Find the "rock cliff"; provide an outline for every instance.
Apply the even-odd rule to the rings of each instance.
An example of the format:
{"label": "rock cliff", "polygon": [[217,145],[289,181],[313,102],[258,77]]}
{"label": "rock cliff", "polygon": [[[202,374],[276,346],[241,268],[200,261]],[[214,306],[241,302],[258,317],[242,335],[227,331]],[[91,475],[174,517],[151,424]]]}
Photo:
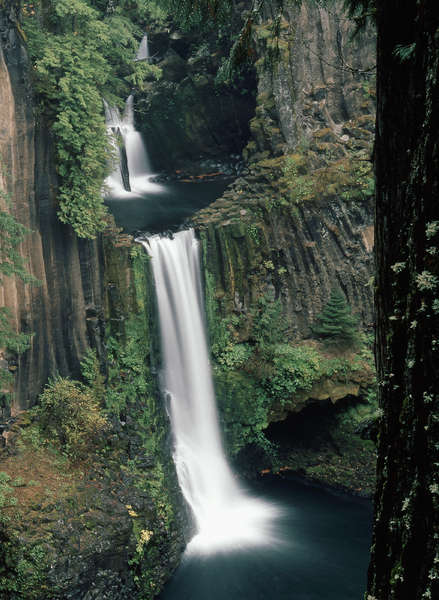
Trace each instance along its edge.
{"label": "rock cliff", "polygon": [[[353,27],[346,18],[339,2],[326,9],[312,2],[286,3],[282,15],[274,8],[253,28],[258,57],[256,62],[257,92],[255,115],[250,122],[251,137],[243,153],[249,170],[232,184],[222,198],[197,214],[193,220],[202,242],[207,310],[221,413],[231,454],[248,467],[251,461],[247,451],[256,444],[266,455],[255,458],[255,465],[270,464],[272,449],[266,442],[281,445],[280,463],[323,481],[370,493],[373,487],[374,451],[372,443],[360,439],[358,432],[375,411],[375,404],[365,399],[374,376],[369,343],[353,351],[348,349],[327,350],[312,330],[334,287],[341,288],[365,335],[373,331],[373,179],[370,162],[374,127],[374,35],[372,30],[352,39]],[[292,436],[298,422],[321,419],[317,412],[306,407],[321,405],[324,414],[329,400],[333,403],[326,424],[326,440],[313,443],[312,422],[306,426],[310,438],[295,448]],[[289,423],[283,433],[269,424],[284,419]],[[357,474],[342,470],[350,464],[358,465]]]}
{"label": "rock cliff", "polygon": [[[102,262],[99,242],[79,240],[68,227],[62,225],[57,218],[56,179],[51,136],[46,123],[34,103],[27,56],[14,11],[14,3],[8,3],[0,12],[0,100],[0,155],[2,163],[1,188],[4,193],[1,208],[12,212],[16,219],[31,230],[20,247],[20,253],[28,262],[28,270],[38,281],[39,285],[26,285],[13,278],[6,278],[0,288],[0,304],[9,308],[12,320],[18,331],[32,333],[29,350],[20,356],[6,355],[7,366],[15,375],[11,409],[13,413],[32,406],[48,376],[56,374],[78,374],[79,362],[90,342],[99,349],[102,330]],[[10,409],[3,407],[4,417]]]}
{"label": "rock cliff", "polygon": [[[318,130],[329,128],[338,138],[347,133],[343,131],[351,119],[357,119],[362,115],[372,115],[370,92],[374,90],[375,59],[374,41],[375,35],[372,29],[355,35],[353,24],[346,16],[342,2],[338,1],[326,6],[311,2],[284,2],[281,15],[275,2],[270,4],[271,10],[255,28],[255,39],[259,57],[255,65],[258,76],[258,90],[256,114],[250,124],[253,140],[250,146],[250,155],[267,152],[277,155],[290,151]],[[272,35],[276,29],[277,37]]]}
{"label": "rock cliff", "polygon": [[[70,228],[61,224],[57,216],[57,183],[50,130],[34,101],[28,61],[14,1],[0,4],[0,154],[2,165],[0,180],[0,207],[30,230],[18,250],[27,261],[27,269],[39,282],[25,285],[19,278],[4,277],[0,289],[0,306],[7,306],[14,330],[31,334],[30,348],[20,355],[2,351],[0,365],[14,374],[13,390],[2,390],[0,411],[0,529],[0,596],[6,598],[83,598],[90,599],[153,598],[178,563],[183,547],[182,529],[185,518],[170,451],[169,425],[152,370],[151,301],[151,286],[142,252],[134,252],[132,241],[120,236],[110,226],[105,236],[93,241],[79,240]],[[49,376],[56,376],[82,394],[87,389],[98,401],[98,409],[107,424],[103,435],[91,437],[88,455],[74,461],[67,448],[52,435],[43,432],[35,409],[30,411]],[[91,358],[90,347],[95,352],[93,381],[85,384],[84,359]],[[74,416],[65,413],[58,423],[63,427],[73,423]],[[76,383],[66,378],[82,378]],[[54,409],[48,418],[56,418]]]}

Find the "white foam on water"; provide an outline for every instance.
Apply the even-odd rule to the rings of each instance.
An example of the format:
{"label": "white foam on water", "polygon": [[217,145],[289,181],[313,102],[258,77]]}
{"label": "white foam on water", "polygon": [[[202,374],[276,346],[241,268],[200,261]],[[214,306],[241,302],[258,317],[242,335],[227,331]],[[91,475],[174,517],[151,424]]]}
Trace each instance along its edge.
{"label": "white foam on water", "polygon": [[273,521],[280,511],[276,506],[248,495],[236,479],[226,459],[221,439],[205,329],[199,258],[199,245],[192,230],[178,232],[173,239],[157,236],[141,241],[151,257],[158,305],[163,356],[163,376],[165,392],[169,401],[169,409],[175,444],[174,458],[180,486],[195,518],[197,532],[186,549],[190,553],[207,554],[228,549],[270,544],[274,542],[272,531]]}

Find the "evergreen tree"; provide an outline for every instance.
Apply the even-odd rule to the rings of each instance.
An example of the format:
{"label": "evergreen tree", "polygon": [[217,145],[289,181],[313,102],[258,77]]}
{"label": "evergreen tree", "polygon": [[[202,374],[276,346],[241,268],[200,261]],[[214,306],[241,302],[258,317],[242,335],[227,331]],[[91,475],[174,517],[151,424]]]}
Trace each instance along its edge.
{"label": "evergreen tree", "polygon": [[340,288],[334,288],[331,292],[330,298],[323,311],[317,318],[318,322],[313,328],[314,333],[318,336],[324,339],[329,343],[342,343],[350,345],[355,342],[358,336],[357,328],[358,324],[357,320],[352,313],[343,293]]}

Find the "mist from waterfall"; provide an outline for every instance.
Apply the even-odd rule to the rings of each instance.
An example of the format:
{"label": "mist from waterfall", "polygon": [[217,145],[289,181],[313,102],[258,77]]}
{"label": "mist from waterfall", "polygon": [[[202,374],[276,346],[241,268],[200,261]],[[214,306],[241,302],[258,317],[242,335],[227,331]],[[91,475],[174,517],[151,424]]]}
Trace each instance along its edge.
{"label": "mist from waterfall", "polygon": [[278,511],[274,506],[247,495],[236,480],[226,460],[221,439],[205,329],[198,243],[193,230],[178,232],[173,238],[154,236],[141,241],[151,257],[157,297],[163,357],[163,390],[168,403],[175,444],[174,458],[180,487],[195,517],[197,533],[188,546],[188,552],[207,553],[227,549],[269,544],[272,540],[270,533],[272,522]]}

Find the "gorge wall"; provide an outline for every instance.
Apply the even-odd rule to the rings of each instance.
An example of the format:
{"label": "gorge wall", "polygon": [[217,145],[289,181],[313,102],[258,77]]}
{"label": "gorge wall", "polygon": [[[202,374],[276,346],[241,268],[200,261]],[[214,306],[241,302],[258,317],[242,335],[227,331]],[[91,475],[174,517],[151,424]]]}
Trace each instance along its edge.
{"label": "gorge wall", "polygon": [[[106,234],[92,241],[78,239],[70,227],[62,225],[57,218],[57,182],[53,146],[48,124],[34,100],[29,64],[15,1],[0,5],[0,155],[2,164],[0,210],[12,215],[30,230],[17,250],[37,282],[25,285],[19,278],[3,277],[0,293],[0,306],[7,306],[13,330],[31,334],[30,348],[20,355],[7,351],[0,355],[0,366],[14,375],[13,389],[1,389],[0,424],[0,597],[11,598],[115,599],[155,596],[178,563],[183,547],[183,524],[186,519],[172,461],[168,421],[151,366],[153,359],[151,287],[142,251],[136,253],[131,239],[120,237],[110,222]],[[65,442],[66,428],[74,427],[81,407],[86,407],[80,431],[92,414],[104,428],[86,433],[86,452],[76,456]],[[54,405],[45,415],[52,424],[43,432],[40,412],[26,411],[34,405],[49,377],[55,378],[48,389],[57,389],[60,414]],[[68,393],[75,395],[73,415],[68,409]]]}
{"label": "gorge wall", "polygon": [[[89,344],[101,349],[103,288],[101,248],[98,241],[79,240],[70,228],[62,225],[57,218],[57,181],[53,155],[53,144],[47,124],[34,103],[28,61],[18,22],[15,3],[8,3],[0,12],[0,33],[1,37],[0,60],[1,95],[0,110],[0,158],[2,163],[0,208],[11,212],[16,219],[30,230],[18,250],[28,263],[28,270],[39,282],[35,285],[24,284],[16,278],[5,278],[0,289],[0,302],[9,309],[12,320],[18,331],[32,334],[29,350],[19,356],[9,353],[2,357],[1,367],[14,372],[14,385],[11,409],[13,413],[32,406],[48,377],[57,373],[64,375],[79,373],[79,361]],[[5,417],[10,410],[5,399],[1,410]]]}
{"label": "gorge wall", "polygon": [[[323,413],[328,410],[325,428],[331,432],[313,448],[293,448],[289,456],[283,451],[278,463],[324,481],[371,493],[373,487],[375,450],[371,441],[360,439],[359,431],[375,414],[376,406],[370,389],[374,379],[370,337],[373,329],[373,177],[370,163],[374,126],[374,35],[372,30],[352,39],[353,25],[346,19],[340,2],[327,10],[313,3],[286,4],[279,22],[279,38],[273,39],[275,9],[255,26],[257,90],[255,115],[250,122],[251,137],[244,151],[248,170],[231,185],[222,198],[197,214],[193,221],[202,241],[206,301],[220,408],[231,455],[248,468],[250,461],[248,449],[256,451],[255,465],[270,467],[273,444],[288,445],[297,433],[293,415],[300,419],[309,414],[318,429],[319,413],[311,407],[320,405]],[[312,331],[334,288],[341,288],[367,339],[355,348],[328,349]],[[359,472],[330,473],[329,464],[356,464]],[[292,431],[278,431],[282,441],[276,439],[277,421],[289,423]],[[319,436],[309,424],[309,440]]]}
{"label": "gorge wall", "polygon": [[[340,286],[366,334],[372,325],[372,178],[369,161],[373,134],[373,33],[349,42],[352,29],[337,3],[330,11],[309,2],[286,4],[279,23],[279,37],[272,38],[273,16],[269,13],[253,28],[257,62],[233,88],[216,87],[214,74],[219,62],[213,43],[189,42],[177,31],[157,33],[151,44],[162,51],[163,79],[138,97],[137,122],[157,151],[158,164],[169,171],[174,164],[195,172],[219,163],[236,162],[244,145],[242,174],[219,200],[192,219],[201,242],[207,313],[217,394],[229,455],[248,476],[267,469],[289,470],[360,493],[372,492],[374,445],[356,430],[370,420],[376,407],[367,399],[373,380],[369,345],[362,340],[355,348],[328,349],[313,333],[313,325],[335,286]],[[32,333],[29,350],[19,356],[6,352],[0,365],[15,375],[11,407],[4,400],[1,418],[31,407],[50,375],[83,377],[75,389],[98,398],[109,426],[79,465],[67,458],[59,445],[49,445],[33,415],[23,413],[8,436],[9,446],[2,456],[1,470],[10,478],[19,509],[8,507],[8,516],[19,516],[1,540],[16,580],[30,597],[43,598],[48,585],[54,598],[154,598],[178,561],[182,548],[184,514],[171,461],[168,422],[157,388],[156,322],[147,265],[140,247],[111,228],[95,241],[80,240],[57,219],[57,181],[49,126],[34,104],[27,58],[13,2],[6,2],[0,11],[1,54],[0,69],[0,134],[2,206],[31,230],[19,248],[39,286],[5,278],[0,291],[1,304],[9,307],[16,330]],[[97,352],[93,378],[84,383],[83,360],[91,346]],[[29,568],[24,574],[18,568],[24,559]]]}

